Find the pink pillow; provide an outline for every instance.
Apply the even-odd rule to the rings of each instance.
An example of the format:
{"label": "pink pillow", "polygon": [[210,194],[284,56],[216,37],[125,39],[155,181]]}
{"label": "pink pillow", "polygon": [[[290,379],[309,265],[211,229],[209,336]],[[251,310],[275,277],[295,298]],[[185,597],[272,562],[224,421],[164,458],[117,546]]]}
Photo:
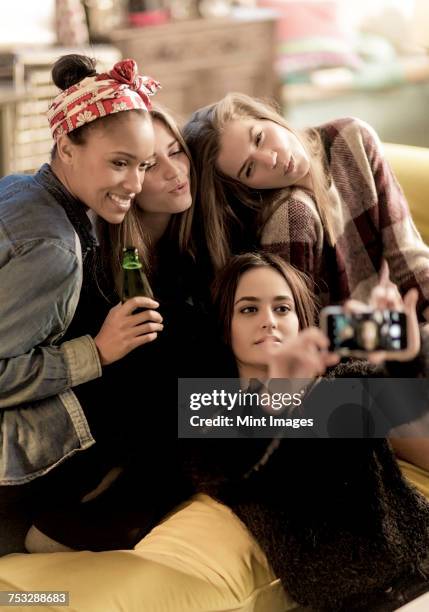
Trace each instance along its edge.
{"label": "pink pillow", "polygon": [[274,9],[280,16],[278,27],[278,33],[281,40],[290,39],[298,39],[318,36],[338,37],[343,38],[345,35],[340,29],[338,21],[338,7],[337,2],[328,0],[323,2],[302,0],[258,0],[258,5],[265,7]]}
{"label": "pink pillow", "polygon": [[274,9],[279,15],[277,30],[280,73],[284,74],[315,69],[323,67],[342,66],[357,68],[361,65],[361,60],[354,52],[351,46],[349,32],[345,31],[340,22],[337,2],[328,0],[323,2],[307,0],[258,0],[258,5],[265,8]]}

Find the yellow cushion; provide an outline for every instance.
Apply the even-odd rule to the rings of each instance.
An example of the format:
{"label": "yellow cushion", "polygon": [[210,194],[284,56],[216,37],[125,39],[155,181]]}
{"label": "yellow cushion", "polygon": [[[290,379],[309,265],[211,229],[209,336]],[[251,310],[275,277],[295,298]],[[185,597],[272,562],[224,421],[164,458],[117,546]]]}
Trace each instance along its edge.
{"label": "yellow cushion", "polygon": [[403,475],[429,500],[429,473],[425,470],[414,465],[404,460],[399,459],[398,463],[401,469]]}
{"label": "yellow cushion", "polygon": [[[242,523],[228,508],[205,495],[198,495],[172,514],[141,541],[133,551],[87,552],[74,552],[25,555],[9,555],[0,559],[0,590],[66,590],[70,592],[70,609],[85,612],[200,612],[208,611],[285,612],[298,606],[287,596],[272,571],[263,552]],[[42,610],[66,610],[52,605]]]}
{"label": "yellow cushion", "polygon": [[426,148],[404,145],[385,143],[384,146],[386,156],[406,196],[412,213],[413,219],[426,244],[429,244],[429,148]]}

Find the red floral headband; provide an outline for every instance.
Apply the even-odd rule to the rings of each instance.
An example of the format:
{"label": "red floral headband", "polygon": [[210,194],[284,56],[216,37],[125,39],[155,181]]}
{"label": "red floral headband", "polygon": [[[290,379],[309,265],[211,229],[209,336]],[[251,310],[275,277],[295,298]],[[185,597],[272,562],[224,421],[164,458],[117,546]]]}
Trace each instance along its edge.
{"label": "red floral headband", "polygon": [[66,134],[81,126],[97,119],[115,113],[135,109],[141,109],[149,111],[151,107],[149,96],[154,95],[161,86],[158,82],[149,77],[138,75],[136,62],[131,59],[126,59],[115,64],[110,72],[88,77],[59,94],[52,102],[47,112],[47,116],[54,140],[58,139],[61,135]]}

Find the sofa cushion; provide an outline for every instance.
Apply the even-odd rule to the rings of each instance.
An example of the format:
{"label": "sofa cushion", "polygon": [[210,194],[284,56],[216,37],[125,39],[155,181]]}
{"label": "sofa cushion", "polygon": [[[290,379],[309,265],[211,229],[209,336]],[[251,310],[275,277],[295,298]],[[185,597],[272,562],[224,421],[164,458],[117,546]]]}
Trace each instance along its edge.
{"label": "sofa cushion", "polygon": [[428,204],[429,192],[429,148],[420,147],[398,144],[385,143],[384,148],[387,158],[390,163],[397,178],[406,196],[412,213],[413,219],[425,243],[429,245],[429,208]]}
{"label": "sofa cushion", "polygon": [[399,459],[398,462],[403,475],[415,488],[429,500],[429,472],[412,464],[407,461]]}
{"label": "sofa cushion", "polygon": [[[274,575],[261,549],[238,518],[225,506],[204,495],[198,495],[174,512],[141,541],[133,551],[85,552],[73,552],[26,555],[9,555],[0,559],[0,590],[66,590],[70,592],[70,609],[88,612],[113,612],[125,610],[129,612],[202,612],[206,611],[283,612],[297,608],[296,604],[286,595],[279,581]],[[61,611],[65,608],[50,605],[49,609]]]}

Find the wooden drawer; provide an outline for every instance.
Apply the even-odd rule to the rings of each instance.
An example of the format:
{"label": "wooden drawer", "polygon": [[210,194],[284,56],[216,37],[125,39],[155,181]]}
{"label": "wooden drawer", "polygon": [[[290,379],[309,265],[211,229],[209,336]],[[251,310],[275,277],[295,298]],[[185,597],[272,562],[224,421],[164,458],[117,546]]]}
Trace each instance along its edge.
{"label": "wooden drawer", "polygon": [[132,29],[122,30],[111,34],[112,42],[120,49],[124,57],[132,57],[137,61],[141,70],[146,72],[150,70],[165,73],[173,69],[181,71],[203,69],[208,70],[222,63],[239,63],[244,60],[272,58],[272,48],[267,42],[272,34],[272,21],[267,21],[254,23],[234,21],[214,20],[199,20],[182,24],[172,24],[136,30]]}

